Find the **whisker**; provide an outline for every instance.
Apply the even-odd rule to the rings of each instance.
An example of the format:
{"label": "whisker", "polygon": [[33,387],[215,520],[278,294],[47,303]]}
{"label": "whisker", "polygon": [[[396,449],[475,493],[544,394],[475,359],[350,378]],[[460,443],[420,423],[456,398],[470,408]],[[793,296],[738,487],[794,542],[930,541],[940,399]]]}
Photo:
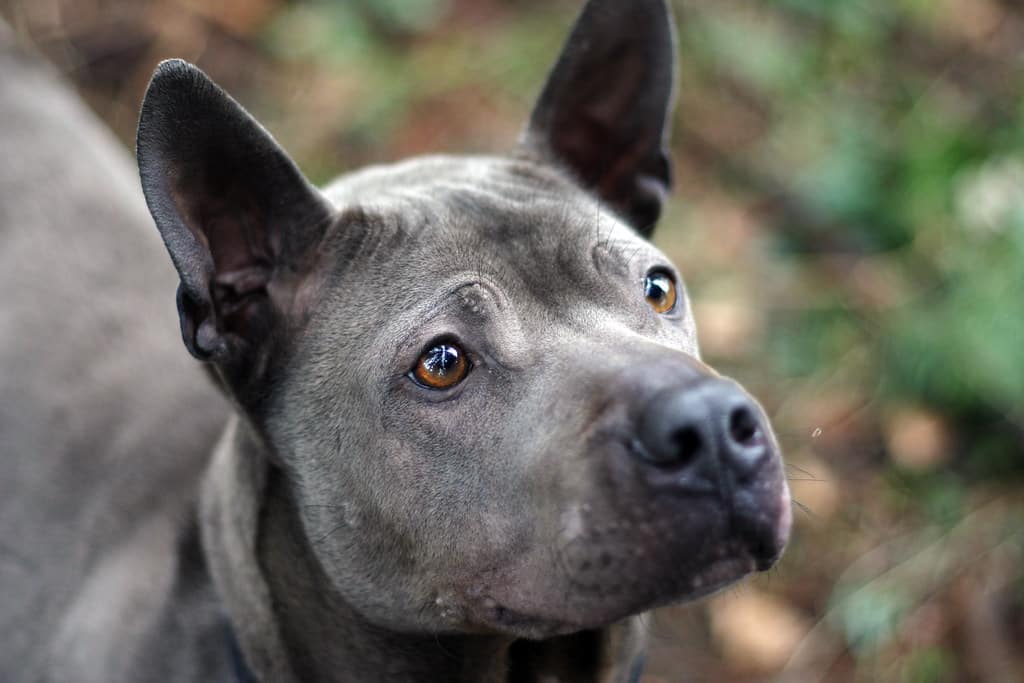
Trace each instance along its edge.
{"label": "whisker", "polygon": [[346,526],[346,522],[342,522],[337,525],[324,534],[316,540],[314,541],[313,545],[319,545],[329,537],[342,528]]}
{"label": "whisker", "polygon": [[786,462],[785,465],[788,468],[795,470],[800,473],[809,477],[816,477],[813,473],[808,470],[790,462]]}
{"label": "whisker", "polygon": [[791,502],[807,515],[814,519],[820,519],[820,517],[815,513],[806,505],[795,499],[791,499]]}

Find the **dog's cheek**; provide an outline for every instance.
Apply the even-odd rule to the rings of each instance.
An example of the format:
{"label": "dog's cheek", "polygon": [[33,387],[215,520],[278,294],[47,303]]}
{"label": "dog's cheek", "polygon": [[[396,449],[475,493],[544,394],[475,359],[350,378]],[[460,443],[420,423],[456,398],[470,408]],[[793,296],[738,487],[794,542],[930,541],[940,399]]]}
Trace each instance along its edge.
{"label": "dog's cheek", "polygon": [[[423,618],[432,619],[435,628],[460,630],[467,626],[468,596],[478,591],[483,575],[515,565],[525,555],[531,555],[543,544],[538,541],[538,527],[549,526],[542,518],[544,512],[534,496],[535,488],[524,478],[519,437],[514,439],[498,425],[486,425],[477,430],[461,430],[441,436],[429,429],[415,430],[416,435],[385,454],[386,468],[401,499],[401,506],[388,506],[384,512],[390,516],[389,533],[399,533],[415,558],[415,573],[406,577],[406,581],[418,580],[416,599],[427,606]],[[508,415],[504,413],[499,421],[508,429]]]}
{"label": "dog's cheek", "polygon": [[[344,390],[319,388],[305,377],[296,379],[268,430],[279,449],[294,509],[300,521],[306,547],[314,555],[334,590],[366,617],[382,626],[409,628],[422,626],[417,614],[426,599],[424,590],[416,584],[416,566],[422,559],[410,528],[412,487],[425,486],[424,475],[413,457],[401,446],[401,442],[380,429],[379,402],[366,395],[338,406],[332,395],[360,396],[360,386],[346,386]],[[334,425],[346,425],[345,429],[334,429]]]}

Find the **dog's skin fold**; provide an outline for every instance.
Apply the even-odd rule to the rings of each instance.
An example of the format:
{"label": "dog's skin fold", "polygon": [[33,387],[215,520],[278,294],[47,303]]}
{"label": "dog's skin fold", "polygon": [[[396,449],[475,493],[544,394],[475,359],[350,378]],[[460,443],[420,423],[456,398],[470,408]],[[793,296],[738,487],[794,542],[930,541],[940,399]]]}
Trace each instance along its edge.
{"label": "dog's skin fold", "polygon": [[[136,169],[97,122],[50,74],[0,35],[0,265],[6,299],[0,305],[0,630],[0,681],[306,681],[623,682],[637,679],[644,646],[643,611],[709,593],[777,560],[788,537],[791,512],[778,449],[762,411],[744,391],[700,362],[693,319],[676,268],[648,241],[672,182],[666,133],[673,99],[674,33],[665,0],[589,0],[513,151],[504,157],[432,156],[358,171],[317,190],[261,125],[194,66],[175,59],[157,67],[140,112]],[[412,371],[439,345],[466,358],[467,374],[448,389],[429,388]]]}

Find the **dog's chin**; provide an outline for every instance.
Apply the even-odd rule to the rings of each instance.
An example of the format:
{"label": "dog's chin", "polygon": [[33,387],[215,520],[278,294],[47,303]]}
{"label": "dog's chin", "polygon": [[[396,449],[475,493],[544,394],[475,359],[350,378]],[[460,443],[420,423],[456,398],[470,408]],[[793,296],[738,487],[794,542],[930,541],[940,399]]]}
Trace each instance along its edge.
{"label": "dog's chin", "polygon": [[738,552],[711,561],[695,573],[668,577],[650,586],[628,581],[616,586],[606,586],[604,591],[591,587],[585,592],[576,592],[571,584],[558,588],[552,587],[551,595],[536,594],[529,599],[515,595],[501,595],[507,591],[496,590],[471,602],[467,614],[476,630],[501,633],[520,638],[543,639],[585,630],[603,628],[628,617],[663,606],[694,601],[721,590],[759,569],[760,562],[746,552]]}

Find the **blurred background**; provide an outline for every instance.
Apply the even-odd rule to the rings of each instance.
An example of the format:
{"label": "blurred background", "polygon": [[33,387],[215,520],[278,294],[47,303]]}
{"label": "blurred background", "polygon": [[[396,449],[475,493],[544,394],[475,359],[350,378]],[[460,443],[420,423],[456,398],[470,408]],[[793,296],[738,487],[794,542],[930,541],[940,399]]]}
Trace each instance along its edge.
{"label": "blurred background", "polygon": [[[649,619],[654,646],[645,681],[1024,681],[1024,215],[1024,2],[1000,0],[674,0],[680,29],[680,90],[673,132],[678,188],[655,239],[687,276],[707,360],[744,383],[765,405],[781,437],[798,506],[793,544],[778,568],[700,604],[667,609]],[[316,183],[365,164],[433,151],[499,152],[510,148],[580,5],[579,0],[0,0],[0,15],[53,62],[128,146],[132,144],[140,97],[157,60],[177,55],[197,63],[264,122]]]}

